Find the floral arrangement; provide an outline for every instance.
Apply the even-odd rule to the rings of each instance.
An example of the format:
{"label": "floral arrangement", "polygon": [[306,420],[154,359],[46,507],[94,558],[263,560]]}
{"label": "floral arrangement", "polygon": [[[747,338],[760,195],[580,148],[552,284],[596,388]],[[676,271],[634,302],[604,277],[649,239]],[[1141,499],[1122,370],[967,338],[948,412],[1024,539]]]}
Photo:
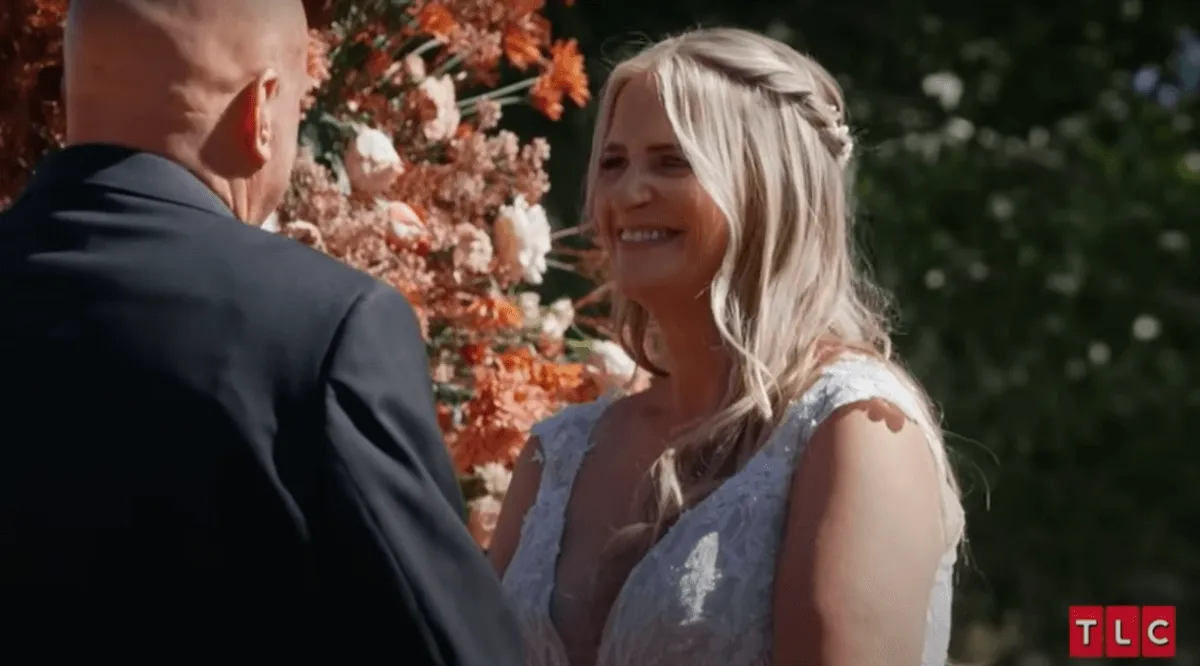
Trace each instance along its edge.
{"label": "floral arrangement", "polygon": [[[588,82],[575,41],[553,39],[542,0],[409,0],[405,2],[324,2],[317,7],[309,64],[313,85],[301,138],[302,151],[286,201],[263,227],[310,245],[377,277],[402,292],[413,304],[426,336],[441,426],[467,498],[472,532],[486,549],[515,461],[533,424],[570,403],[593,399],[603,391],[644,383],[645,378],[617,345],[602,339],[604,328],[586,309],[603,301],[603,288],[577,301],[562,297],[544,305],[538,291],[550,269],[577,271],[599,281],[600,258],[594,249],[566,247],[560,240],[575,229],[555,232],[540,201],[551,186],[544,168],[551,152],[542,138],[525,141],[499,127],[505,107],[527,103],[551,119],[560,119],[566,104],[583,105],[589,101]],[[0,179],[0,198],[13,193],[23,171],[57,140],[56,90],[30,96],[41,72],[57,67],[64,0],[17,0],[15,10],[0,17],[0,35],[19,34],[16,58],[25,58],[22,77],[11,78],[23,95],[3,99],[30,99],[48,111],[21,126],[13,118],[31,119],[28,112],[0,116],[0,151],[10,145],[25,146]],[[28,143],[28,136],[44,137],[42,143]]]}
{"label": "floral arrangement", "polygon": [[68,0],[6,0],[0,3],[0,208],[4,208],[23,186],[31,170],[45,152],[61,143],[63,122],[59,101],[61,77],[62,24],[66,13]]}

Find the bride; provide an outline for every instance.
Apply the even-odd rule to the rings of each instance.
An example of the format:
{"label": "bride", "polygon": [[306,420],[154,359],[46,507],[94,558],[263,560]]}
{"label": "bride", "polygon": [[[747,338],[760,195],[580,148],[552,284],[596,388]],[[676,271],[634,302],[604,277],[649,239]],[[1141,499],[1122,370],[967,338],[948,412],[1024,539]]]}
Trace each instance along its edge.
{"label": "bride", "polygon": [[529,664],[552,666],[926,666],[946,664],[955,555],[963,533],[963,514],[936,418],[923,392],[893,359],[884,320],[852,258],[848,165],[854,149],[838,85],[820,65],[779,42],[737,29],[696,30],[653,46],[615,68],[603,96],[588,176],[586,213],[610,256],[617,328],[628,351],[660,377],[648,391],[570,407],[538,426],[517,467],[489,554],[522,621]]}

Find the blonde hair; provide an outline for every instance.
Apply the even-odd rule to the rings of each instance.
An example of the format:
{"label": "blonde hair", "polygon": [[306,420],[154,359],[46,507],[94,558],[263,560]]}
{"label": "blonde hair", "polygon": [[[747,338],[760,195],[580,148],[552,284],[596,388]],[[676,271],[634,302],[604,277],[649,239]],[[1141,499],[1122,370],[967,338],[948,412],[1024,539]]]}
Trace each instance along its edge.
{"label": "blonde hair", "polygon": [[[713,320],[734,365],[720,412],[676,438],[652,469],[656,493],[652,523],[657,537],[665,523],[741,467],[782,419],[788,405],[800,397],[817,376],[827,358],[825,342],[873,355],[890,364],[920,399],[921,413],[914,416],[930,439],[936,461],[947,482],[948,542],[961,540],[961,510],[958,487],[948,463],[938,418],[926,395],[893,358],[882,294],[855,268],[849,191],[854,143],[848,127],[843,96],[834,78],[813,60],[768,37],[737,29],[700,29],[657,43],[617,65],[603,90],[587,178],[586,215],[594,220],[594,186],[615,100],[631,77],[652,76],[681,148],[703,187],[721,210],[729,226],[729,245],[709,291]],[[662,377],[669,373],[654,361],[651,317],[645,308],[616,294],[613,315],[621,344],[643,366]]]}

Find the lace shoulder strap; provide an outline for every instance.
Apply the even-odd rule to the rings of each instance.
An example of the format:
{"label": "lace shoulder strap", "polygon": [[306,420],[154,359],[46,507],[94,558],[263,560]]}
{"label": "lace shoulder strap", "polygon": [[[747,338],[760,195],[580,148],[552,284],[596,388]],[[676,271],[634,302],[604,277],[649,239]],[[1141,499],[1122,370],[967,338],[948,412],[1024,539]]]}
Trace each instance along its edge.
{"label": "lace shoulder strap", "polygon": [[956,544],[961,537],[963,526],[962,510],[952,478],[940,431],[940,425],[931,421],[918,388],[883,361],[865,356],[854,355],[845,357],[825,367],[820,378],[805,395],[797,406],[805,431],[801,440],[806,441],[838,409],[859,402],[880,399],[890,403],[901,410],[907,418],[923,431],[943,483],[943,518],[947,541]]}
{"label": "lace shoulder strap", "polygon": [[883,361],[863,356],[854,355],[841,358],[825,367],[821,376],[801,401],[807,404],[808,417],[814,430],[840,408],[856,403],[875,399],[884,400],[898,407],[913,423],[917,424],[929,435],[934,425],[929,423],[915,388],[897,374]]}
{"label": "lace shoulder strap", "polygon": [[[591,403],[568,406],[553,416],[538,423],[531,430],[531,435],[537,438],[538,450],[534,452],[534,458],[541,466],[541,480],[535,501],[525,516],[522,526],[519,546],[505,574],[504,585],[517,594],[533,600],[533,609],[547,609],[554,584],[554,563],[557,557],[564,527],[565,512],[576,473],[589,446],[591,429],[612,399],[605,397]],[[544,642],[551,642],[550,638],[544,636]]]}
{"label": "lace shoulder strap", "polygon": [[611,397],[606,395],[593,402],[569,405],[552,416],[534,425],[530,433],[537,438],[539,447],[533,458],[543,466],[543,485],[548,476],[558,481],[568,481],[574,476],[573,471],[590,445],[590,434],[595,423],[612,401]]}

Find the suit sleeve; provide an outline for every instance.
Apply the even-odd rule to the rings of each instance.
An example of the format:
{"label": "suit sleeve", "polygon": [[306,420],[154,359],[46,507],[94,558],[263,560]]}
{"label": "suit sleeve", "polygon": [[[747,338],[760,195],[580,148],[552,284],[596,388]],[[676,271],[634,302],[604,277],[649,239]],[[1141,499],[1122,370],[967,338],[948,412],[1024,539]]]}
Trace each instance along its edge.
{"label": "suit sleeve", "polygon": [[328,359],[324,385],[325,432],[331,461],[316,515],[309,518],[309,535],[316,554],[321,601],[331,616],[330,621],[352,631],[356,651],[378,646],[380,655],[392,654],[406,663],[472,666],[519,666],[522,662],[520,634],[492,570],[463,523],[462,498],[437,421],[424,343],[412,308],[399,293],[381,285],[358,301],[347,316]]}

